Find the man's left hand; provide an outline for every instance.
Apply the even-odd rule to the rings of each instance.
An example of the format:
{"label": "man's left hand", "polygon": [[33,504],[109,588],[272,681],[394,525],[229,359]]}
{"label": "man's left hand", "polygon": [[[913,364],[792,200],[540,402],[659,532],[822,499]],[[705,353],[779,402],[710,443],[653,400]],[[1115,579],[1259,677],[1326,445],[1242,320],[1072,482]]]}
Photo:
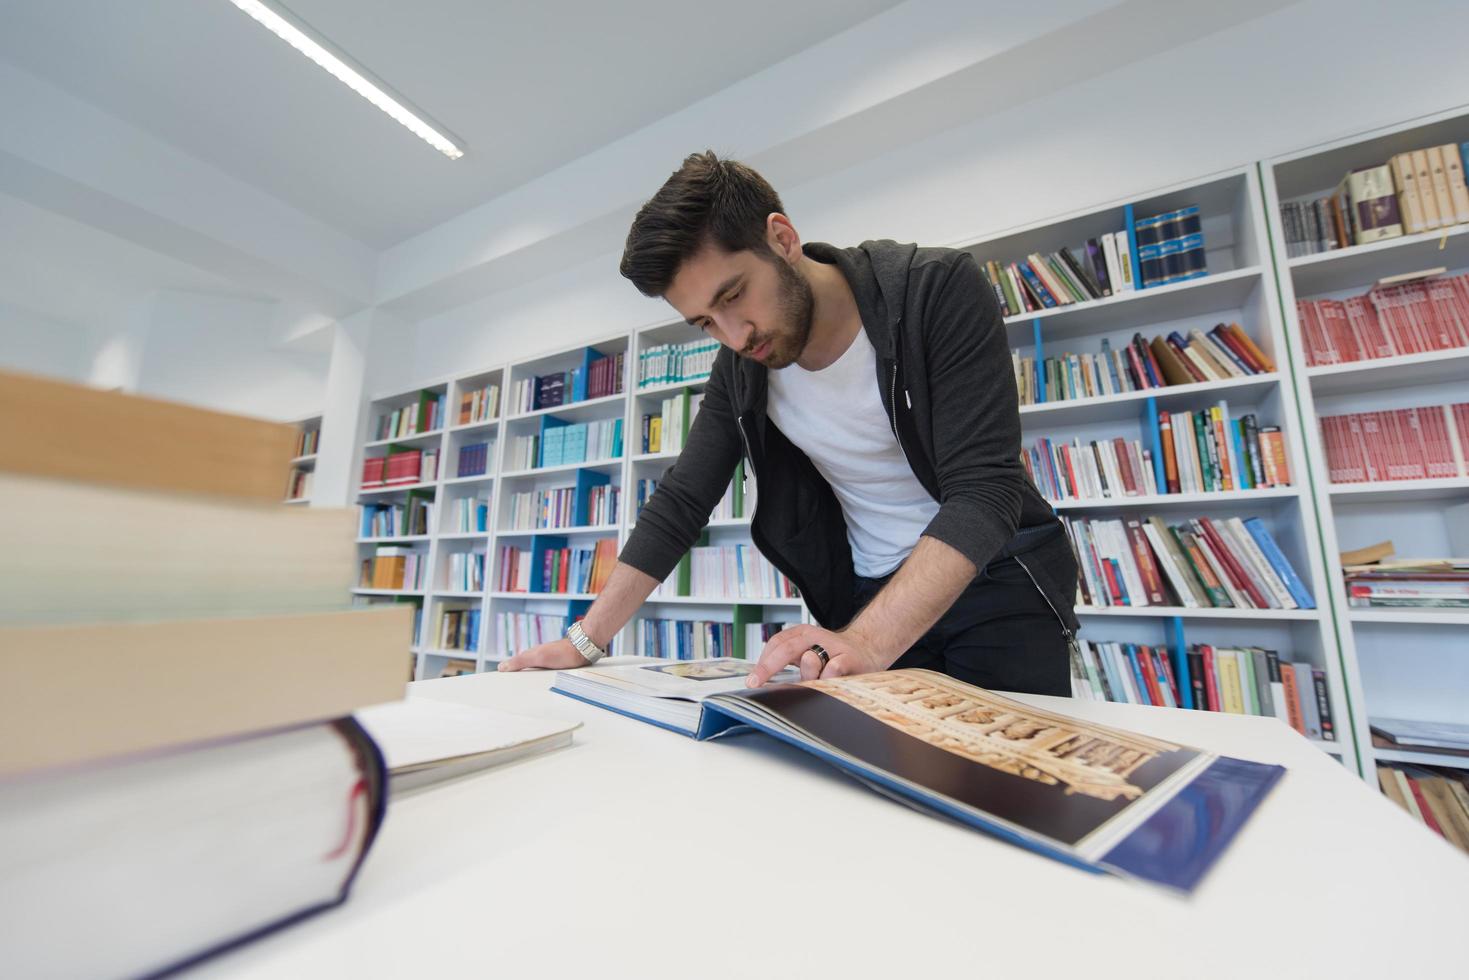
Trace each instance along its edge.
{"label": "man's left hand", "polygon": [[[783,629],[766,643],[756,666],[747,679],[747,687],[759,687],[787,666],[798,664],[802,681],[880,671],[887,668],[891,661],[852,633],[830,631],[817,626],[802,624]],[[825,664],[812,646],[822,647],[828,656]]]}

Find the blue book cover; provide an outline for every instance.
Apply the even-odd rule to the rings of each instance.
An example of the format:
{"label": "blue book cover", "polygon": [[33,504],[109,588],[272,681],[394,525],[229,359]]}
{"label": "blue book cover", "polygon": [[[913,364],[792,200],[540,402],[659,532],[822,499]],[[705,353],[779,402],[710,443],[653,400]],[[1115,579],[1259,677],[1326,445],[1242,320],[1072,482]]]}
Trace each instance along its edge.
{"label": "blue book cover", "polygon": [[1258,516],[1244,519],[1243,524],[1301,609],[1315,609],[1316,605],[1313,598]]}
{"label": "blue book cover", "polygon": [[757,730],[823,760],[885,796],[1086,871],[1115,874],[1185,893],[1194,891],[1283,773],[1282,767],[1239,760],[1034,707],[930,671],[911,669],[801,682],[792,677],[751,690],[743,686],[753,662],[734,659],[660,661],[643,658],[559,674],[552,690],[703,741]]}
{"label": "blue book cover", "polygon": [[1051,308],[1057,306],[1057,302],[1051,295],[1044,285],[1027,263],[1021,262],[1016,266],[1035,296],[1039,298],[1044,308]]}

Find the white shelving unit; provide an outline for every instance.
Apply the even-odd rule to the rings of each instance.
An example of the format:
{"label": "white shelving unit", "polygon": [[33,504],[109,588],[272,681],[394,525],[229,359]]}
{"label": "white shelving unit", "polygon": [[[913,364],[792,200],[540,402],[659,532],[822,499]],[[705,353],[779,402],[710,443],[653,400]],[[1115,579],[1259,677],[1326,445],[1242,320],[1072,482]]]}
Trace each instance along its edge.
{"label": "white shelving unit", "polygon": [[1372,484],[1331,484],[1318,420],[1321,416],[1441,404],[1469,398],[1469,348],[1308,368],[1296,301],[1362,295],[1380,278],[1441,266],[1454,275],[1469,270],[1469,225],[1288,259],[1279,204],[1328,194],[1349,169],[1380,164],[1399,152],[1469,139],[1469,112],[1462,108],[1275,158],[1260,165],[1267,214],[1276,258],[1292,379],[1303,420],[1314,507],[1320,516],[1321,544],[1327,564],[1327,596],[1338,627],[1341,663],[1363,775],[1375,780],[1375,762],[1406,761],[1469,768],[1469,757],[1374,748],[1368,727],[1369,716],[1469,721],[1469,647],[1464,631],[1469,615],[1461,611],[1350,608],[1338,559],[1339,552],[1390,539],[1401,556],[1441,556],[1449,553],[1443,506],[1469,499],[1469,478],[1379,482]]}
{"label": "white shelving unit", "polygon": [[284,502],[289,505],[310,506],[312,492],[312,483],[319,452],[319,442],[322,418],[320,413],[295,419],[291,422],[298,430],[298,454],[290,462],[291,468],[286,490]]}
{"label": "white shelving unit", "polygon": [[1005,264],[1033,252],[1048,253],[1068,245],[1077,255],[1084,240],[1124,228],[1128,204],[1138,218],[1197,203],[1202,217],[1208,275],[1199,279],[1006,318],[1007,340],[1023,357],[1035,356],[1038,338],[1044,355],[1097,353],[1104,338],[1118,350],[1138,332],[1148,339],[1171,331],[1208,330],[1218,323],[1236,322],[1278,366],[1274,373],[1100,397],[1025,405],[1020,410],[1024,446],[1043,435],[1059,441],[1145,437],[1147,402],[1165,411],[1198,410],[1226,400],[1233,418],[1252,411],[1263,425],[1279,425],[1285,437],[1292,487],[1060,501],[1053,506],[1066,517],[1158,515],[1169,521],[1204,516],[1260,517],[1317,601],[1318,609],[1299,610],[1076,606],[1085,639],[1168,645],[1207,643],[1219,646],[1257,646],[1277,650],[1283,659],[1306,662],[1324,671],[1339,741],[1314,743],[1354,770],[1358,769],[1342,671],[1325,594],[1329,587],[1318,543],[1315,512],[1304,475],[1307,465],[1295,394],[1286,366],[1285,343],[1258,172],[1250,165],[1032,224],[964,245],[982,265],[988,259]]}

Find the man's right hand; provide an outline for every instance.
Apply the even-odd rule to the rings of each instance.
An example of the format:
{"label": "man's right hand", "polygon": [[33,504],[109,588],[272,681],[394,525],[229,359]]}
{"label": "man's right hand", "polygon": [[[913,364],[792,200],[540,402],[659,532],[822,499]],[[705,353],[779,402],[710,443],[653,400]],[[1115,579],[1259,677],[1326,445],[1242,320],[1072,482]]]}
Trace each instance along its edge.
{"label": "man's right hand", "polygon": [[527,649],[498,664],[497,671],[514,671],[528,668],[559,669],[582,667],[587,665],[587,660],[568,639],[562,638],[557,640]]}

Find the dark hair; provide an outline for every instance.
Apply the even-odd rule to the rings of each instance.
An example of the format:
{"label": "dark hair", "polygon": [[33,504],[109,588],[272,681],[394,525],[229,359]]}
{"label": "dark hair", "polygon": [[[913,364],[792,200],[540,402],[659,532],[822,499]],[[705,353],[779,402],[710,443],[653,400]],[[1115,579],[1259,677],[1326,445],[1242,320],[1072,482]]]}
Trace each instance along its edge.
{"label": "dark hair", "polygon": [[710,242],[730,252],[749,250],[767,252],[766,221],[771,213],[785,213],[780,199],[768,182],[752,169],[736,161],[720,159],[712,150],[689,155],[651,199],[642,206],[630,227],[619,269],[646,297],[664,296],[681,264]]}

